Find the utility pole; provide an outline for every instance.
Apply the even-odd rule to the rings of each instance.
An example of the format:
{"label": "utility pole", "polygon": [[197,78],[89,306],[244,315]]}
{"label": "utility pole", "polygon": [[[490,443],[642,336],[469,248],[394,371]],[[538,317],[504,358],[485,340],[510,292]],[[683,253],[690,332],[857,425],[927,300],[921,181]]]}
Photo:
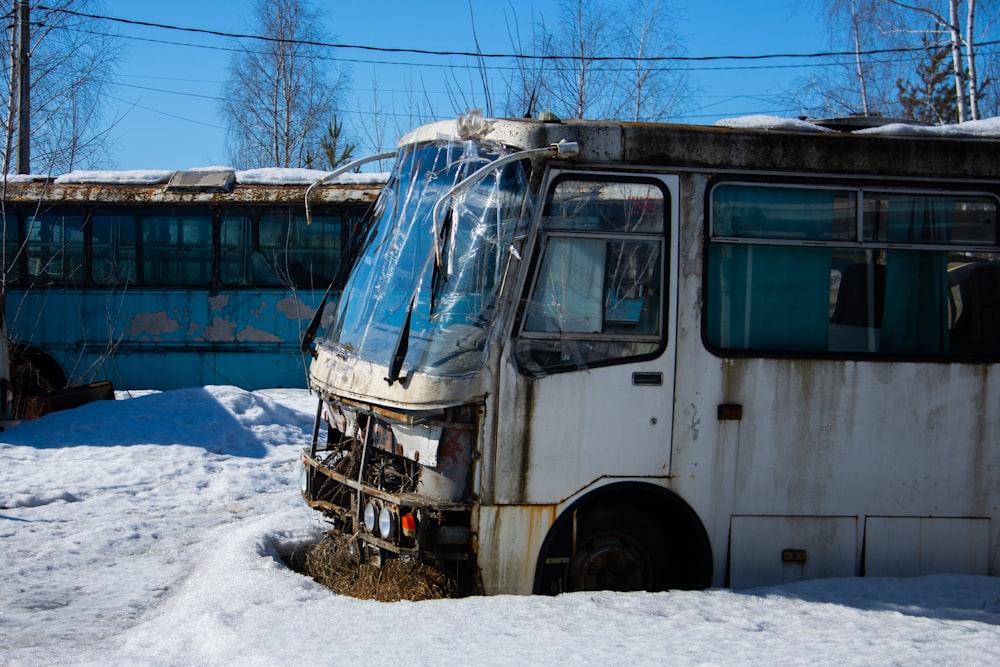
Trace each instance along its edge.
{"label": "utility pole", "polygon": [[18,124],[17,147],[17,174],[30,174],[30,71],[29,62],[30,40],[30,7],[29,0],[15,0],[14,16],[17,33],[17,44],[14,68],[17,85],[17,106]]}

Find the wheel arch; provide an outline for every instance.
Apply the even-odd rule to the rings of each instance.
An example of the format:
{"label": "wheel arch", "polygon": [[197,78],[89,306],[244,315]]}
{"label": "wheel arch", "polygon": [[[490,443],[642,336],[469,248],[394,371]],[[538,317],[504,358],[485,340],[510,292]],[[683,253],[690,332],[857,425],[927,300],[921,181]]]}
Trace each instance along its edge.
{"label": "wheel arch", "polygon": [[680,589],[701,589],[711,586],[713,571],[712,547],[702,520],[686,501],[670,490],[648,482],[631,480],[603,485],[586,493],[569,504],[556,518],[542,543],[536,563],[533,589],[535,593],[549,593],[559,591],[546,590],[553,577],[559,577],[560,566],[564,572],[567,566],[562,562],[567,545],[571,549],[574,518],[582,513],[601,511],[632,512],[656,523],[670,541],[676,564],[676,585],[670,587]]}
{"label": "wheel arch", "polygon": [[68,377],[62,367],[52,355],[37,347],[27,344],[15,343],[10,345],[10,359],[12,379],[16,386],[21,387],[29,393],[64,388],[68,382]]}

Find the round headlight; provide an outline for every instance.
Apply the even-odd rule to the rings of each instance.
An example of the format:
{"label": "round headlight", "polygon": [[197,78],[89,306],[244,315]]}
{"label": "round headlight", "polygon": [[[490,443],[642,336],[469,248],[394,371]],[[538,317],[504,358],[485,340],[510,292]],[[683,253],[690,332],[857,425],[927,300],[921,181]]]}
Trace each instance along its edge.
{"label": "round headlight", "polygon": [[363,520],[365,528],[370,532],[374,531],[376,519],[376,509],[374,502],[370,501],[365,505]]}
{"label": "round headlight", "polygon": [[379,528],[380,534],[383,539],[391,539],[392,537],[394,524],[395,524],[393,512],[389,507],[383,507],[379,515]]}

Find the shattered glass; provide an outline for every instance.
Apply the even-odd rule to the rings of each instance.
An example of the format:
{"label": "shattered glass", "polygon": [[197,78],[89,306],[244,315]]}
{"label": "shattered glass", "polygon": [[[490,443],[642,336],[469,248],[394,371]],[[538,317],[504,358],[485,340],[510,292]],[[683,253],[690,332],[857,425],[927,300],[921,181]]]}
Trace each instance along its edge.
{"label": "shattered glass", "polygon": [[511,245],[521,220],[530,219],[530,211],[525,211],[529,168],[526,161],[513,162],[503,166],[443,202],[444,217],[435,221],[433,212],[438,201],[466,177],[491,162],[512,152],[500,145],[479,141],[442,139],[431,143],[412,145],[400,151],[394,172],[376,207],[375,220],[343,292],[334,325],[328,330],[325,345],[334,345],[339,354],[350,354],[380,365],[391,366],[394,354],[406,353],[402,372],[422,371],[433,375],[452,376],[471,373],[482,365],[496,297],[507,268]]}

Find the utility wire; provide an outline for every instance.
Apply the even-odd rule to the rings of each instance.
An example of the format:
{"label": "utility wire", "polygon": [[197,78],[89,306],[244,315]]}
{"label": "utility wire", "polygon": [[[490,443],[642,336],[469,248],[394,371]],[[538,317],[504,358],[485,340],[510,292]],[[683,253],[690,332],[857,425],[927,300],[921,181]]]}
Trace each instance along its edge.
{"label": "utility wire", "polygon": [[[667,71],[690,72],[738,71],[789,69],[800,69],[822,67],[841,67],[847,64],[854,66],[854,54],[850,53],[850,62],[836,60],[818,63],[768,64],[748,64],[665,67],[654,67],[652,71],[662,72]],[[167,40],[105,32],[61,25],[51,25],[51,29],[71,31],[102,37],[109,37],[147,43],[239,53],[245,53],[247,49],[239,47],[231,47]],[[319,54],[300,54],[304,58],[341,63],[446,69],[453,69],[464,66],[453,63],[437,63],[379,60],[356,58],[336,58]],[[483,68],[492,72],[519,72],[520,68],[513,66],[484,65]],[[877,64],[893,61],[892,54],[884,54],[886,58],[868,58],[864,64]],[[919,46],[907,50],[912,53],[915,60],[924,57],[924,49]],[[979,48],[979,54],[984,56],[997,53],[997,49]],[[1000,42],[984,42],[979,45],[995,45]],[[829,56],[842,58],[847,56]]]}
{"label": "utility wire", "polygon": [[[40,6],[40,10],[71,15],[84,18],[134,25],[238,39],[244,39],[329,48],[349,49],[388,53],[401,53],[438,56],[457,56],[477,58],[497,58],[527,60],[577,60],[579,56],[565,55],[546,55],[433,50],[324,42],[311,40],[285,39],[249,34],[235,33],[199,28],[186,27],[79,12],[63,8]],[[786,53],[743,55],[685,56],[658,56],[640,57],[618,56],[588,56],[587,61],[701,62],[728,60],[809,59],[829,57],[851,57],[924,51],[924,46],[913,46],[853,51],[826,51],[810,53]],[[978,43],[980,47],[1000,44],[1000,39]]]}

